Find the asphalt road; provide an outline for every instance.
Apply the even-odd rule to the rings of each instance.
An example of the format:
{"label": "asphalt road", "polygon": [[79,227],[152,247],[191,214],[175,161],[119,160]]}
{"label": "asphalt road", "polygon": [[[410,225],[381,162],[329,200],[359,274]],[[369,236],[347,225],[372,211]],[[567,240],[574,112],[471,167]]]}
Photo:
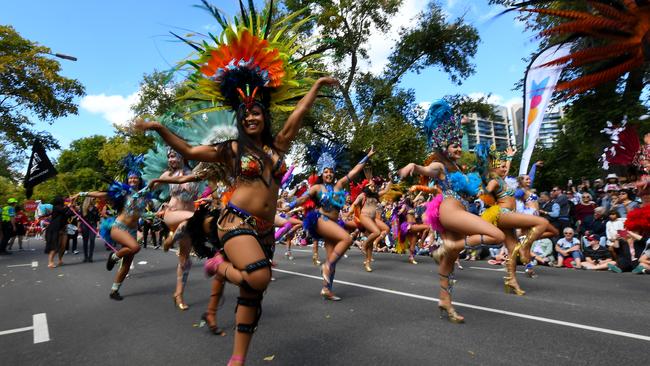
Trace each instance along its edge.
{"label": "asphalt road", "polygon": [[[319,270],[311,264],[309,247],[294,251],[295,260],[291,261],[282,256],[284,248],[278,246],[274,278],[264,298],[264,313],[247,359],[247,365],[645,365],[650,364],[650,276],[549,268],[538,268],[538,279],[519,278],[527,294],[520,297],[503,293],[500,269],[481,262],[463,262],[465,269],[458,272],[454,296],[457,310],[466,317],[466,324],[453,324],[437,318],[437,268],[430,258],[420,256],[418,265],[406,264],[406,256],[387,254],[377,255],[373,273],[363,272],[360,252],[355,249],[339,262],[334,290],[343,300],[339,302],[325,302],[320,297]],[[210,284],[203,276],[201,263],[195,260],[185,297],[191,308],[183,313],[175,309],[172,300],[177,259],[174,254],[151,249],[142,250],[136,257],[135,267],[121,289],[124,302],[111,301],[108,296],[114,273],[105,271],[104,261],[108,252],[98,245],[95,263],[81,263],[83,255],[66,255],[63,267],[48,270],[42,242],[32,240],[29,245],[34,251],[23,251],[0,259],[0,364],[5,365],[225,365],[232,347],[236,287],[227,285],[225,302],[219,313],[219,325],[229,330],[226,337],[211,336],[199,320],[206,307]]]}

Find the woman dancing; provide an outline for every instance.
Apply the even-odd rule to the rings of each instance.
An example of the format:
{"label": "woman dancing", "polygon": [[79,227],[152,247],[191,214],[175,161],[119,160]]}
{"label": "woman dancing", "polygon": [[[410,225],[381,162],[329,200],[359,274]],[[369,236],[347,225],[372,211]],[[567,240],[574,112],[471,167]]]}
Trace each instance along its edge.
{"label": "woman dancing", "polygon": [[141,176],[141,167],[143,156],[134,156],[130,154],[123,160],[124,167],[127,172],[127,183],[113,182],[107,192],[81,192],[71,197],[74,201],[78,197],[83,198],[87,197],[103,199],[110,198],[118,213],[116,219],[108,218],[102,223],[101,232],[103,238],[111,244],[118,243],[123,247],[108,256],[106,267],[108,271],[112,270],[117,262],[121,262],[109,295],[111,299],[119,301],[124,300],[119,291],[129,271],[135,255],[139,252],[140,248],[136,238],[138,221],[146,209],[146,205],[150,200],[149,189],[145,186]]}
{"label": "woman dancing", "polygon": [[518,188],[515,192],[515,198],[519,201],[523,203],[523,209],[517,211],[528,214],[539,216],[539,210],[538,195],[534,192],[532,190],[537,168],[543,166],[543,161],[539,161],[533,164],[528,174],[517,176]]}
{"label": "woman dancing", "polygon": [[[244,364],[249,345],[262,313],[262,298],[271,277],[271,263],[274,247],[273,225],[280,182],[287,169],[283,157],[301,127],[303,117],[311,107],[322,87],[338,85],[336,79],[321,77],[307,90],[311,70],[304,67],[297,59],[287,57],[296,46],[289,37],[272,26],[287,20],[281,19],[271,22],[273,9],[263,12],[242,9],[242,19],[249,19],[248,14],[259,14],[255,21],[245,21],[225,26],[221,37],[215,37],[216,46],[188,41],[199,53],[199,58],[188,63],[199,67],[191,79],[191,99],[217,101],[224,104],[216,108],[230,108],[236,112],[238,138],[215,145],[191,146],[159,123],[136,119],[136,128],[156,131],[165,142],[187,159],[209,162],[220,162],[227,166],[234,182],[232,194],[217,223],[218,235],[223,250],[205,263],[206,273],[225,279],[240,287],[240,295],[237,300],[235,341],[229,365]],[[304,95],[274,138],[271,133],[271,109],[292,110],[290,103],[298,95]],[[222,24],[225,19],[216,9],[212,9]],[[300,76],[303,80],[289,80]]]}
{"label": "woman dancing", "polygon": [[340,218],[340,212],[346,202],[347,192],[343,189],[345,185],[350,183],[355,176],[361,172],[367,162],[375,153],[372,148],[358,164],[343,177],[335,182],[334,178],[340,149],[322,147],[322,152],[316,163],[319,176],[317,183],[310,188],[307,193],[295,201],[291,203],[291,207],[301,204],[311,197],[316,204],[317,208],[309,212],[305,218],[303,226],[316,243],[320,238],[324,240],[326,252],[326,260],[321,267],[321,272],[323,279],[323,286],[321,290],[321,295],[325,300],[339,301],[340,297],[333,294],[332,289],[337,263],[352,244],[352,240],[348,232],[344,229],[345,225]]}
{"label": "woman dancing", "polygon": [[464,198],[477,193],[480,182],[480,177],[469,177],[461,172],[457,162],[462,152],[462,131],[459,119],[455,118],[449,105],[444,100],[432,103],[424,122],[430,142],[434,148],[434,153],[429,159],[430,163],[425,166],[410,163],[398,171],[401,177],[417,174],[432,178],[443,193],[438,195],[428,204],[426,218],[431,227],[442,235],[443,245],[434,252],[434,260],[439,264],[440,298],[438,306],[442,317],[446,314],[448,320],[454,323],[464,323],[464,318],[452,306],[452,289],[454,281],[453,270],[455,261],[465,245],[474,246],[482,244],[499,244],[505,239],[503,233],[477,216],[467,211],[468,201]]}
{"label": "woman dancing", "polygon": [[194,215],[194,202],[197,198],[199,193],[199,183],[194,179],[190,179],[181,183],[173,183],[175,180],[166,181],[167,178],[192,177],[192,172],[181,155],[172,149],[167,150],[168,169],[156,180],[152,180],[151,188],[155,190],[156,182],[169,182],[170,200],[164,209],[163,219],[165,223],[173,233],[164,241],[163,250],[168,251],[175,242],[179,243],[176,287],[173,296],[174,306],[181,311],[186,311],[189,307],[184,301],[183,296],[184,291],[192,265],[190,256],[191,246],[191,241],[186,232],[186,221]]}
{"label": "woman dancing", "polygon": [[417,224],[416,213],[413,201],[408,195],[400,202],[400,204],[396,214],[397,222],[397,226],[396,228],[398,231],[397,235],[399,242],[405,243],[409,243],[409,253],[408,262],[412,264],[418,264],[415,260],[415,249],[416,243],[423,234],[429,229],[429,225],[425,224]]}
{"label": "woman dancing", "polygon": [[388,234],[389,228],[381,219],[381,209],[378,210],[380,198],[391,189],[390,181],[382,190],[378,190],[377,185],[373,179],[372,174],[369,169],[364,169],[364,173],[366,173],[367,179],[362,182],[362,187],[361,192],[355,199],[351,207],[351,211],[355,212],[356,223],[358,228],[366,232],[366,240],[363,244],[364,258],[364,269],[368,272],[372,272],[371,262],[373,261],[373,251],[380,241]]}
{"label": "woman dancing", "polygon": [[[505,236],[505,244],[509,254],[506,265],[507,275],[504,279],[504,288],[506,293],[513,293],[520,296],[525,295],[525,291],[520,288],[516,278],[517,259],[521,258],[522,263],[526,264],[530,262],[531,257],[530,250],[533,242],[541,238],[548,238],[558,235],[557,231],[547,220],[542,217],[515,212],[515,191],[507,185],[504,179],[509,171],[511,161],[516,151],[509,147],[504,154],[496,151],[496,147],[492,145],[489,149],[480,146],[476,149],[479,161],[489,162],[489,179],[485,190],[494,197],[496,204],[485,211],[482,216],[486,221],[492,223],[502,230]],[[515,230],[520,227],[527,234],[521,242],[518,242]]]}

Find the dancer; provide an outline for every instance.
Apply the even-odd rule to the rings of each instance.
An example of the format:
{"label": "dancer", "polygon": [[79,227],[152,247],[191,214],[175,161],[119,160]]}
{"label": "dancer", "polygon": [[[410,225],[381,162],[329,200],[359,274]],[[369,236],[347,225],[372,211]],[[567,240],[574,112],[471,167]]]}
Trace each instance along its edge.
{"label": "dancer", "polygon": [[[338,85],[338,81],[327,77],[320,78],[308,88],[311,69],[307,69],[296,59],[292,58],[292,50],[296,47],[294,38],[287,40],[288,35],[273,26],[285,22],[284,18],[272,22],[272,7],[262,13],[258,13],[252,8],[242,10],[242,19],[235,24],[225,24],[225,19],[216,8],[209,8],[224,27],[223,34],[214,38],[216,46],[188,41],[199,53],[199,59],[190,61],[190,65],[202,65],[190,79],[192,100],[201,99],[223,103],[215,108],[229,108],[236,111],[238,138],[215,145],[192,146],[159,123],[136,119],[135,126],[142,130],[154,130],[173,148],[187,159],[210,162],[220,162],[227,166],[234,183],[232,194],[217,223],[218,235],[223,250],[205,263],[206,273],[227,280],[241,287],[236,310],[236,330],[233,351],[228,365],[244,364],[252,336],[260,320],[263,294],[271,279],[270,265],[274,248],[273,224],[279,187],[286,170],[283,157],[301,127],[303,117],[311,107],[322,87]],[[271,109],[293,110],[275,138],[271,134]],[[300,95],[305,95],[293,109],[289,103]]]}
{"label": "dancer", "polygon": [[[509,254],[506,265],[507,275],[504,279],[504,289],[506,293],[513,293],[519,296],[525,295],[525,291],[520,288],[516,278],[517,259],[521,258],[523,265],[529,264],[531,257],[530,250],[533,242],[541,238],[548,238],[558,235],[557,231],[545,218],[515,212],[515,191],[507,185],[504,179],[507,175],[512,158],[517,151],[509,147],[505,153],[498,152],[493,144],[489,149],[484,145],[478,145],[476,150],[479,163],[483,164],[487,162],[489,166],[488,175],[489,179],[485,191],[494,197],[496,204],[485,211],[481,216],[486,220],[502,230],[505,236],[505,244]],[[516,228],[521,228],[526,234],[524,239],[519,243],[515,232]]]}
{"label": "dancer", "polygon": [[377,186],[369,169],[364,169],[367,179],[361,183],[361,192],[354,200],[352,204],[351,209],[355,214],[357,226],[366,233],[367,238],[363,245],[363,250],[365,255],[364,262],[364,269],[368,272],[372,272],[371,262],[373,261],[373,251],[378,243],[385,238],[388,232],[389,228],[381,219],[378,208],[380,198],[391,189],[391,182],[389,182],[382,190],[378,191]]}
{"label": "dancer", "polygon": [[352,181],[356,175],[360,173],[369,159],[374,155],[375,151],[372,147],[365,157],[351,170],[343,177],[335,181],[334,176],[341,157],[342,148],[332,145],[319,145],[320,154],[316,166],[319,177],[317,182],[311,187],[307,193],[295,201],[291,203],[291,207],[304,203],[310,196],[316,204],[317,209],[310,211],[305,218],[303,227],[307,231],[316,243],[320,239],[324,240],[326,252],[326,260],[321,267],[321,272],[323,279],[323,286],[321,290],[321,295],[325,300],[338,301],[342,299],[332,292],[333,284],[337,262],[346,252],[352,243],[352,239],[344,227],[344,223],[340,218],[340,212],[345,204],[347,193],[343,188]]}
{"label": "dancer", "polygon": [[429,202],[426,214],[426,222],[436,231],[442,235],[443,245],[434,252],[433,258],[439,265],[439,275],[440,289],[438,306],[442,317],[446,314],[448,320],[454,323],[463,323],[465,318],[455,310],[452,304],[452,290],[454,281],[453,268],[459,253],[464,249],[465,245],[474,246],[481,244],[498,244],[504,240],[504,234],[495,227],[467,211],[469,204],[465,198],[476,194],[480,183],[480,177],[464,175],[457,163],[462,154],[462,132],[460,120],[454,116],[450,106],[445,101],[438,101],[431,105],[424,122],[428,138],[435,151],[428,159],[429,163],[425,166],[409,163],[399,171],[401,178],[417,174],[432,178],[443,192]]}
{"label": "dancer", "polygon": [[[168,251],[173,245],[175,241],[179,243],[176,287],[173,296],[174,305],[179,311],[186,311],[189,307],[184,301],[183,294],[192,265],[192,261],[190,257],[191,245],[191,239],[186,235],[186,221],[194,215],[194,200],[198,197],[199,189],[199,184],[194,181],[181,183],[170,183],[169,190],[171,198],[164,209],[163,219],[165,223],[173,233],[163,242],[163,251]],[[191,176],[191,171],[182,156],[172,149],[167,150],[168,168],[161,176],[160,179],[187,176]],[[155,189],[155,183],[152,188]]]}
{"label": "dancer", "polygon": [[127,183],[114,181],[109,187],[108,192],[81,192],[71,197],[73,201],[79,197],[83,198],[88,197],[106,199],[110,199],[118,213],[116,218],[107,218],[102,223],[100,232],[101,236],[111,244],[119,244],[123,247],[109,255],[106,264],[106,269],[110,272],[119,261],[120,263],[119,269],[116,275],[109,295],[111,299],[119,301],[124,300],[119,291],[129,271],[135,255],[139,252],[140,248],[136,238],[138,221],[144,212],[150,199],[149,190],[145,185],[142,177],[141,167],[143,160],[143,155],[134,156],[129,154],[122,162],[127,178]]}
{"label": "dancer", "polygon": [[543,166],[543,161],[539,161],[533,164],[528,174],[517,177],[518,186],[514,196],[517,201],[523,203],[521,208],[517,204],[517,212],[539,216],[539,210],[538,195],[534,192],[532,190],[537,168]]}
{"label": "dancer", "polygon": [[[68,208],[65,206],[63,198],[57,196],[52,202],[52,208],[48,214],[49,219],[49,223],[45,230],[45,240],[46,242],[45,251],[48,255],[48,268],[53,269],[64,264],[62,260],[63,257],[67,240],[67,236],[65,229],[69,215]],[[58,264],[54,265],[54,258],[58,253]]]}
{"label": "dancer", "polygon": [[396,211],[397,227],[396,225],[397,233],[395,235],[400,243],[409,243],[409,253],[408,262],[412,264],[418,264],[415,260],[415,249],[416,243],[423,234],[429,229],[429,225],[425,224],[417,224],[416,211],[413,202],[409,196],[405,196],[403,200],[401,200]]}

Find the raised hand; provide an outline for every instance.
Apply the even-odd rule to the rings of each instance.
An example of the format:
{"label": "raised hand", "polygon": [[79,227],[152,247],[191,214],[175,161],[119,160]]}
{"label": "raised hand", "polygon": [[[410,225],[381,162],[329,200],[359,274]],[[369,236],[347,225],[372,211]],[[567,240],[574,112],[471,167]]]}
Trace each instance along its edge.
{"label": "raised hand", "polygon": [[411,176],[413,173],[415,168],[415,164],[414,163],[410,163],[398,171],[399,176],[402,178],[406,177],[407,176]]}

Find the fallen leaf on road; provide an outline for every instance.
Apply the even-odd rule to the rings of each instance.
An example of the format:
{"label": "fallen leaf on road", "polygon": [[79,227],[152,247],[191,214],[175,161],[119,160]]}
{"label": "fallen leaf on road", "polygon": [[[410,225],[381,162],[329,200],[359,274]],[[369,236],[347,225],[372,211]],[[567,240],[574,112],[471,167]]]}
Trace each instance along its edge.
{"label": "fallen leaf on road", "polygon": [[269,356],[268,356],[263,359],[265,361],[273,361],[275,356],[273,355]]}
{"label": "fallen leaf on road", "polygon": [[64,274],[58,274],[58,277],[64,277]]}
{"label": "fallen leaf on road", "polygon": [[328,319],[332,317],[330,315],[326,315],[325,318]]}

